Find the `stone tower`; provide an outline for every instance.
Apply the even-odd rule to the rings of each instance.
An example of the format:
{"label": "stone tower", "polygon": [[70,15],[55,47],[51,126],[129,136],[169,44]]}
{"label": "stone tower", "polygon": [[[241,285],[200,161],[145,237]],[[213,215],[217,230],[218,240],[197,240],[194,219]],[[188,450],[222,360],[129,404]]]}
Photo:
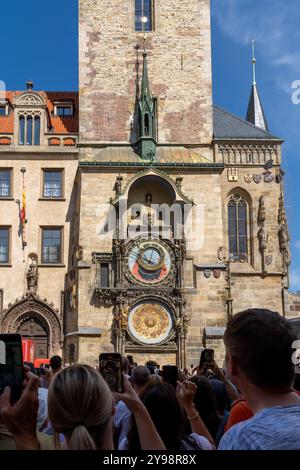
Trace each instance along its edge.
{"label": "stone tower", "polygon": [[123,354],[132,354],[138,364],[154,358],[160,365],[176,363],[182,367],[197,364],[202,346],[213,346],[219,361],[223,359],[222,338],[228,318],[241,309],[253,306],[275,309],[284,314],[288,284],[289,239],[284,208],[281,163],[281,140],[252,122],[258,111],[258,94],[251,94],[247,121],[212,105],[210,0],[79,0],[80,68],[79,168],[74,188],[75,205],[71,231],[69,263],[65,289],[68,300],[65,325],[66,360],[97,364],[99,352],[116,350]]}

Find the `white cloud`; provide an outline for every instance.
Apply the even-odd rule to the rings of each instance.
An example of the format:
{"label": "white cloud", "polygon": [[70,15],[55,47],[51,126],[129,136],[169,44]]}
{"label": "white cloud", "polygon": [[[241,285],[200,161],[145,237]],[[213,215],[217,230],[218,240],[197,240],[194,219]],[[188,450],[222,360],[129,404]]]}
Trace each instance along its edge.
{"label": "white cloud", "polygon": [[[290,0],[286,2],[281,0],[213,0],[213,14],[217,21],[223,33],[230,37],[235,42],[249,46],[249,56],[250,54],[250,46],[252,39],[256,40],[259,53],[267,63],[282,69],[283,73],[283,77],[286,81],[287,67],[293,74],[300,74],[300,55],[298,52],[300,41],[300,32],[298,26],[300,19],[299,4],[299,0]],[[279,78],[277,69],[276,74],[277,81]]]}

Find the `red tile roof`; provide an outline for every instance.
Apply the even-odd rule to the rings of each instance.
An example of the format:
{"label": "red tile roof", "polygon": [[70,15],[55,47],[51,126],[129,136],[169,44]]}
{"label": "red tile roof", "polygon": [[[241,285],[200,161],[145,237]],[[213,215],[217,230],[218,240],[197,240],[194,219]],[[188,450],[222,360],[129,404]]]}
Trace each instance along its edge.
{"label": "red tile roof", "polygon": [[[79,98],[77,92],[43,92],[39,91],[38,94],[47,100],[46,102],[50,127],[48,131],[54,134],[77,134],[79,126],[78,112]],[[14,97],[24,93],[20,91],[6,91],[6,99],[8,102],[10,107],[8,116],[0,116],[0,134],[13,134],[14,130],[14,114],[12,109]],[[55,102],[73,102],[73,116],[54,116],[53,114]]]}

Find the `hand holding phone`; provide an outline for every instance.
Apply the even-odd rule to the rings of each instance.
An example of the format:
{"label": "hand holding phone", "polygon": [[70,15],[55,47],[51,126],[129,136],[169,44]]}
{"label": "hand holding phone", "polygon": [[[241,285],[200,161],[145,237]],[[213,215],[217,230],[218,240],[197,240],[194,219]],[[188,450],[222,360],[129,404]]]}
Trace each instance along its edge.
{"label": "hand holding phone", "polygon": [[175,389],[176,391],[178,376],[178,370],[177,366],[167,365],[165,366],[163,366],[162,375],[163,381],[171,384]]}
{"label": "hand holding phone", "polygon": [[3,392],[5,387],[9,386],[11,390],[10,399],[12,404],[18,401],[22,392],[24,376],[22,352],[22,341],[20,335],[10,334],[1,334],[0,337],[0,396]]}
{"label": "hand holding phone", "polygon": [[199,367],[200,370],[204,369],[208,369],[210,367],[214,366],[214,350],[210,349],[203,349],[201,353]]}
{"label": "hand holding phone", "polygon": [[102,353],[99,357],[99,368],[100,372],[104,379],[107,383],[111,391],[114,392],[123,393],[124,391],[123,373],[122,368],[122,358],[120,354],[116,353]]}

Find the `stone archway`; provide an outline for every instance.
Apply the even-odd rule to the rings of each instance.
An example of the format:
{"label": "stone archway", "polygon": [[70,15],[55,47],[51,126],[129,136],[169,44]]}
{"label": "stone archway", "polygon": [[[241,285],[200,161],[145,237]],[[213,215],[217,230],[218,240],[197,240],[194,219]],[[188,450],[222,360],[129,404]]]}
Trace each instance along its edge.
{"label": "stone archway", "polygon": [[37,358],[46,352],[48,357],[54,354],[61,353],[63,342],[62,327],[62,323],[57,310],[55,311],[52,305],[48,304],[47,299],[41,300],[36,294],[29,294],[8,307],[2,314],[1,329],[1,333],[20,333],[26,338],[31,338],[35,343],[35,354]]}

